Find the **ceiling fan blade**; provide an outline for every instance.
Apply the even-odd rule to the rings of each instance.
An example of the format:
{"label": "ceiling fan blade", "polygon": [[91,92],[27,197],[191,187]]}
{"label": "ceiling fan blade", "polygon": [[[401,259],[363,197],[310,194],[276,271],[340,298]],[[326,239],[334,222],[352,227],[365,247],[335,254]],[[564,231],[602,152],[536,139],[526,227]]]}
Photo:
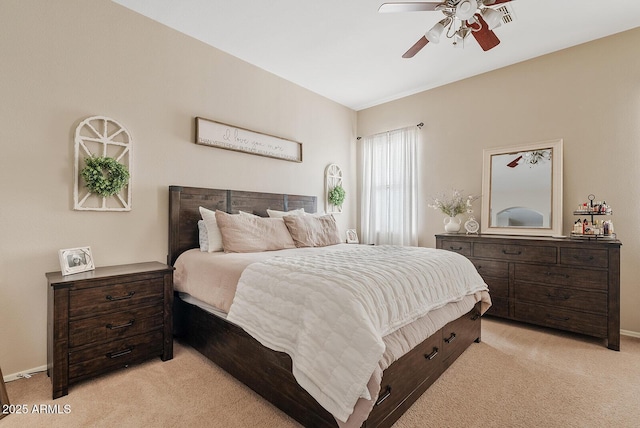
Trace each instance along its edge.
{"label": "ceiling fan blade", "polygon": [[429,43],[429,40],[424,36],[418,40],[406,53],[402,55],[402,58],[411,58],[417,54],[421,49]]}
{"label": "ceiling fan blade", "polygon": [[485,6],[491,6],[495,5],[510,2],[514,0],[485,0],[484,3]]}
{"label": "ceiling fan blade", "polygon": [[[472,33],[474,37],[483,50],[487,51],[497,46],[500,42],[500,41],[493,31],[489,29],[487,24],[480,14],[476,14],[475,19],[479,22],[472,25],[472,24],[468,22],[468,25],[473,29]],[[477,29],[478,25],[482,25],[480,29]]]}
{"label": "ceiling fan blade", "polygon": [[398,2],[394,3],[384,3],[379,7],[378,12],[383,13],[405,12],[424,11],[433,11],[437,10],[437,7],[442,5],[442,2]]}

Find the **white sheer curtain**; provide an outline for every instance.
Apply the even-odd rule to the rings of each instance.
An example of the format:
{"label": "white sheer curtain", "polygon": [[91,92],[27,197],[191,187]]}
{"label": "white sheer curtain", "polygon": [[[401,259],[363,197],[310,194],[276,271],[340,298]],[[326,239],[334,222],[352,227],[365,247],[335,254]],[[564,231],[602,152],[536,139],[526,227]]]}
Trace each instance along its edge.
{"label": "white sheer curtain", "polygon": [[418,132],[416,127],[410,127],[363,138],[363,164],[361,213],[362,241],[368,244],[382,244],[416,246],[418,242],[417,231],[417,146]]}

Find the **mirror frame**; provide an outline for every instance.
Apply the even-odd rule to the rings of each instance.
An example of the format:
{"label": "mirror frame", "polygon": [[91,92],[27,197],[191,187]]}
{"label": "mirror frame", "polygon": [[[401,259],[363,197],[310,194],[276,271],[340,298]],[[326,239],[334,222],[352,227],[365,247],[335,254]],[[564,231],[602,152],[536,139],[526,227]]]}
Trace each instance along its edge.
{"label": "mirror frame", "polygon": [[[481,223],[481,233],[488,234],[521,235],[554,236],[561,237],[563,221],[562,205],[563,195],[563,173],[562,169],[563,161],[563,139],[547,141],[488,149],[483,150],[482,210]],[[551,212],[551,227],[545,228],[505,227],[489,226],[491,199],[491,160],[493,155],[511,154],[542,149],[552,149],[551,169],[552,179]]]}

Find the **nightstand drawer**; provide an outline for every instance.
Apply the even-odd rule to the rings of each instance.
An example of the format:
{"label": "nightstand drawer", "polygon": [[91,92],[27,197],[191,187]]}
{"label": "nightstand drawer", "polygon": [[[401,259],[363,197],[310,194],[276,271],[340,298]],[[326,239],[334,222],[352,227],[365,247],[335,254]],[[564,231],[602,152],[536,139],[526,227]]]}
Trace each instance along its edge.
{"label": "nightstand drawer", "polygon": [[163,334],[162,330],[157,330],[153,332],[115,341],[101,345],[91,347],[69,352],[69,380],[72,381],[78,378],[94,375],[118,367],[124,367],[130,364],[141,361],[155,355],[161,355],[163,348]]}
{"label": "nightstand drawer", "polygon": [[94,315],[101,312],[114,311],[132,307],[136,305],[144,305],[158,303],[160,305],[164,298],[164,284],[162,276],[148,280],[144,280],[120,283],[101,287],[73,290],[70,291],[69,307],[69,316],[73,318],[88,315]]}
{"label": "nightstand drawer", "polygon": [[162,305],[156,305],[137,309],[112,313],[69,322],[69,347],[75,347],[96,342],[107,341],[132,336],[162,327],[163,323],[163,310]]}

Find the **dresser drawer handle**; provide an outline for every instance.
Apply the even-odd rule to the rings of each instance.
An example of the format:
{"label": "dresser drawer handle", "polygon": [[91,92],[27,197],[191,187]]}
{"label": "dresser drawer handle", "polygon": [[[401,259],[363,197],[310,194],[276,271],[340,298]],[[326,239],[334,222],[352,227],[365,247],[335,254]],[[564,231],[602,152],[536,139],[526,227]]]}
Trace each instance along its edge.
{"label": "dresser drawer handle", "polygon": [[390,397],[391,393],[391,386],[389,385],[387,385],[384,393],[380,396],[379,397],[375,404],[375,406],[378,406],[379,405],[388,398]]}
{"label": "dresser drawer handle", "polygon": [[437,356],[438,352],[439,351],[437,347],[434,347],[433,350],[433,352],[429,354],[425,354],[425,358],[428,360],[432,360]]}
{"label": "dresser drawer handle", "polygon": [[457,251],[455,252],[463,250],[463,247],[456,247],[450,246],[450,250],[453,251]]}
{"label": "dresser drawer handle", "polygon": [[107,357],[111,359],[113,359],[121,357],[129,354],[132,353],[133,349],[132,347],[129,348],[119,352],[111,352],[106,354]]}
{"label": "dresser drawer handle", "polygon": [[131,291],[126,295],[118,297],[114,297],[110,295],[108,295],[106,296],[106,300],[111,301],[116,301],[129,299],[133,297],[135,293],[135,291]]}
{"label": "dresser drawer handle", "polygon": [[570,299],[571,296],[564,295],[560,296],[556,295],[551,295],[550,293],[546,293],[546,297],[549,299],[554,300],[566,300]]}
{"label": "dresser drawer handle", "polygon": [[569,278],[569,274],[557,273],[547,271],[545,274],[547,276],[554,276],[563,277],[568,279]]}
{"label": "dresser drawer handle", "polygon": [[502,249],[503,254],[508,255],[521,255],[522,253],[522,251],[518,251],[510,252],[506,250]]}
{"label": "dresser drawer handle", "polygon": [[135,319],[133,319],[128,322],[124,324],[118,325],[114,325],[110,323],[106,325],[106,329],[107,328],[111,330],[114,330],[123,328],[128,327],[133,325],[135,321]]}
{"label": "dresser drawer handle", "polygon": [[455,333],[451,333],[450,337],[443,340],[448,344],[454,341],[456,337],[456,335]]}

